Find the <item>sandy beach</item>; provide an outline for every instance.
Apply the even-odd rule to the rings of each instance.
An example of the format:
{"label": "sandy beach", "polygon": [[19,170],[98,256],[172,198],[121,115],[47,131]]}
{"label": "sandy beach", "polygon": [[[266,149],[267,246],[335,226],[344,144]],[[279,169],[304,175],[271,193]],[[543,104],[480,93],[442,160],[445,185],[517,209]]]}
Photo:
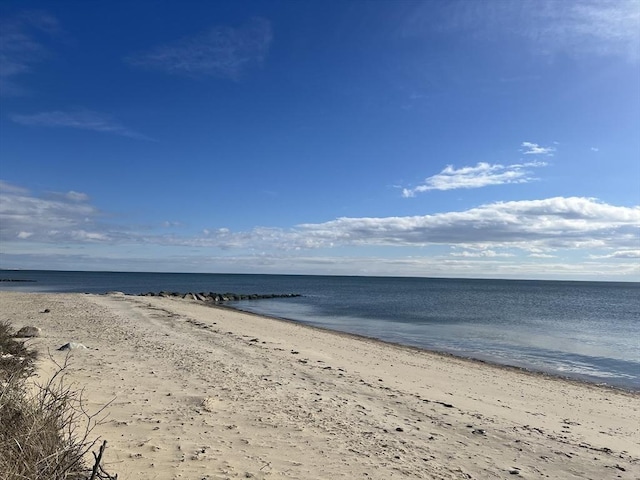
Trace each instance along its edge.
{"label": "sandy beach", "polygon": [[530,478],[575,479],[640,479],[640,395],[432,353],[210,306],[191,300],[119,295],[45,294],[0,292],[0,319],[11,321],[16,329],[29,324],[42,328],[42,336],[27,342],[41,353],[40,374],[44,379],[55,367],[48,354],[61,363],[67,354],[56,349],[71,340],[89,348],[70,352],[68,380],[83,389],[89,411],[96,411],[109,402],[106,420],[93,432],[109,442],[103,465],[122,479],[215,479],[238,478],[272,479],[399,478],[450,479]]}

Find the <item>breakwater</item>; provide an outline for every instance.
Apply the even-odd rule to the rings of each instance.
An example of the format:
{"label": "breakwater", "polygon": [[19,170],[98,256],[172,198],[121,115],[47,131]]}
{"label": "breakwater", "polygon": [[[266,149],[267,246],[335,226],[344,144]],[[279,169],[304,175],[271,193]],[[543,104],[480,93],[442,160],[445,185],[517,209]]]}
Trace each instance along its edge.
{"label": "breakwater", "polygon": [[289,298],[300,297],[301,295],[296,293],[276,294],[247,294],[229,293],[201,292],[197,293],[189,292],[185,293],[161,291],[157,293],[151,292],[140,294],[140,296],[152,296],[169,297],[189,299],[203,302],[214,303],[221,303],[233,301],[266,299],[283,298]]}

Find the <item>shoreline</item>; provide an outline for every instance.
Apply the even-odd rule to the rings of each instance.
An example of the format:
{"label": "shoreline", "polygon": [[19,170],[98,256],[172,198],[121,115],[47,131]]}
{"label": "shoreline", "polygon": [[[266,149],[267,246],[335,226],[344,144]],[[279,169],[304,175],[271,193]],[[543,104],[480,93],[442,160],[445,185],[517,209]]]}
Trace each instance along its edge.
{"label": "shoreline", "polygon": [[[210,291],[255,293],[296,292],[310,298],[296,301],[232,302],[236,308],[279,318],[287,318],[329,329],[342,330],[391,342],[546,374],[629,391],[640,391],[640,381],[635,322],[637,288],[617,286],[609,288],[599,282],[588,282],[590,286],[577,286],[568,281],[559,292],[549,281],[537,281],[530,286],[521,286],[518,282],[477,280],[477,286],[463,279],[450,279],[451,283],[433,279],[400,278],[371,280],[358,277],[347,277],[337,282],[328,277],[303,276],[294,280],[282,275],[274,275],[269,280],[262,275],[117,273],[111,272],[33,272],[20,276],[40,280],[43,290],[101,294],[115,290],[134,295],[185,295],[177,292],[197,292],[204,297],[211,295]],[[14,285],[5,288],[26,291],[30,289]],[[505,305],[497,306],[504,294]],[[423,298],[421,292],[430,292]]]}
{"label": "shoreline", "polygon": [[[545,379],[571,383],[613,390],[640,396],[640,388],[625,387],[603,383],[599,383],[571,376],[565,376],[551,372],[486,360],[444,351],[437,350],[385,340],[379,338],[356,333],[333,329],[310,324],[299,320],[252,312],[223,303],[209,304],[179,297],[164,297],[158,296],[158,298],[166,298],[179,301],[192,302],[196,305],[200,305],[209,308],[227,310],[263,319],[301,326],[305,328],[313,329],[323,332],[344,337],[377,343],[391,347],[401,349],[465,361],[474,364],[485,365],[489,367],[522,373],[526,375],[539,376]],[[77,293],[81,295],[87,295],[106,296],[122,294],[126,297],[137,298],[149,298],[144,294],[129,294],[117,291],[112,291],[99,294],[91,293]],[[35,294],[59,294],[44,292],[28,292]]]}
{"label": "shoreline", "polygon": [[[271,320],[279,321],[303,326],[309,328],[338,335],[342,335],[356,339],[362,339],[394,347],[406,349],[463,360],[473,363],[477,363],[496,368],[502,368],[536,376],[537,375],[550,379],[556,379],[567,382],[573,382],[577,384],[592,385],[601,388],[605,388],[617,391],[640,395],[640,387],[636,388],[628,386],[613,385],[602,382],[602,383],[597,382],[575,376],[567,376],[548,371],[502,363],[495,361],[468,356],[446,351],[437,350],[385,340],[379,338],[356,333],[332,329],[307,323],[303,321],[289,318],[253,312],[224,304],[204,305],[210,308],[217,308],[224,309]],[[138,296],[136,295],[124,294],[128,296]]]}
{"label": "shoreline", "polygon": [[0,293],[0,315],[18,327],[31,324],[42,328],[42,337],[28,341],[44,354],[41,371],[45,377],[51,366],[46,351],[59,361],[66,356],[55,348],[71,340],[83,343],[90,349],[71,351],[69,379],[85,391],[88,409],[94,411],[109,402],[108,418],[95,432],[110,443],[105,455],[105,467],[122,478],[159,479],[287,478],[312,479],[339,478],[417,478],[440,479],[485,478],[612,478],[640,478],[640,395],[632,392],[396,344],[227,308],[212,308],[192,301],[119,295],[26,293]]}

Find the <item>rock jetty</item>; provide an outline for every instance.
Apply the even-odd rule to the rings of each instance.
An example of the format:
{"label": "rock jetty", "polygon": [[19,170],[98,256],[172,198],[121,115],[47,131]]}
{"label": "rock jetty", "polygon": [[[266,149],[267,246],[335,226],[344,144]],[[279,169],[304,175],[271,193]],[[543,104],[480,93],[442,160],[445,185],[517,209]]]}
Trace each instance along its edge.
{"label": "rock jetty", "polygon": [[278,294],[248,294],[204,292],[195,293],[189,292],[185,293],[161,291],[158,293],[150,292],[139,294],[142,296],[151,296],[170,297],[187,299],[211,303],[221,303],[234,301],[267,299],[282,298],[290,298],[299,297],[302,295],[296,293]]}

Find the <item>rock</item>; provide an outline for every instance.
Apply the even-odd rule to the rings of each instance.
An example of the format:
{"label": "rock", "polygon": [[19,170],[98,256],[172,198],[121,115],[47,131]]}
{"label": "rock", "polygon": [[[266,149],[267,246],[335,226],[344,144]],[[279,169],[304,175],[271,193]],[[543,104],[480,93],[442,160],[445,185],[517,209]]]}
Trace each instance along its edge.
{"label": "rock", "polygon": [[204,399],[203,400],[200,406],[201,406],[202,410],[206,411],[207,412],[214,412],[216,409],[216,404],[217,402],[215,398],[211,397],[208,397]]}
{"label": "rock", "polygon": [[25,326],[18,330],[18,331],[15,335],[15,337],[23,338],[38,337],[41,335],[41,329],[37,327],[33,326]]}
{"label": "rock", "polygon": [[73,342],[69,342],[57,349],[59,351],[73,350],[82,349],[87,349],[87,347],[80,343]]}
{"label": "rock", "polygon": [[173,297],[177,297],[185,299],[191,299],[204,302],[214,302],[218,303],[230,301],[251,300],[300,297],[302,295],[293,293],[283,294],[240,294],[227,292],[223,294],[212,292],[207,293],[205,292],[194,293],[190,292],[185,293],[175,292],[161,291],[158,293],[150,292],[139,295],[146,296],[157,296],[169,298]]}

